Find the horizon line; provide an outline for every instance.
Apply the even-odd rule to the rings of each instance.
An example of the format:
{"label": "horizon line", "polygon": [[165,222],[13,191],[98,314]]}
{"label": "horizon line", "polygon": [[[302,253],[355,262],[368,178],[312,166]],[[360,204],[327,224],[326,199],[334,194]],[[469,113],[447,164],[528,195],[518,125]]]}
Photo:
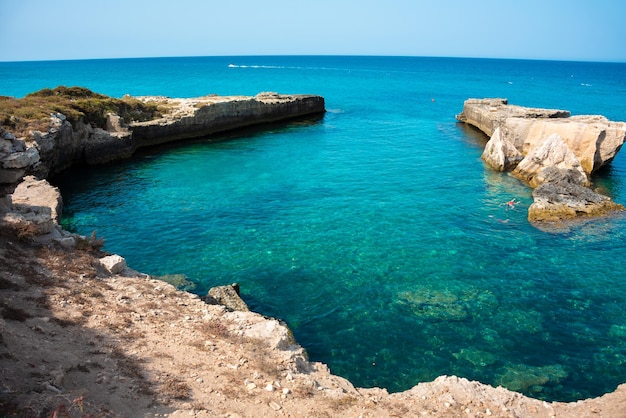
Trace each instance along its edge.
{"label": "horizon line", "polygon": [[153,59],[216,58],[257,57],[365,57],[369,57],[374,58],[378,57],[397,58],[423,58],[446,59],[470,59],[493,60],[528,61],[572,62],[591,63],[625,64],[626,60],[620,61],[583,59],[545,58],[494,57],[464,56],[456,56],[414,55],[387,55],[365,54],[249,54],[236,54],[234,55],[181,55],[147,56],[125,57],[103,57],[81,58],[41,59],[13,60],[4,60],[0,59],[0,64],[23,63],[52,62],[79,61],[94,61],[117,60]]}

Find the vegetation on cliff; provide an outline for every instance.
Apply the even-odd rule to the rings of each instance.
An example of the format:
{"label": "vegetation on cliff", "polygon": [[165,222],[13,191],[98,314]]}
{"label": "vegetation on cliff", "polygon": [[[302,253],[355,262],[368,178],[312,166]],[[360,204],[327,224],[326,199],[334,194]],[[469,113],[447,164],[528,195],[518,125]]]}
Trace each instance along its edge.
{"label": "vegetation on cliff", "polygon": [[126,122],[151,120],[160,116],[160,111],[155,103],[146,103],[128,96],[118,99],[97,93],[82,87],[70,87],[60,86],[53,89],[46,88],[27,95],[20,99],[7,96],[0,96],[0,126],[20,137],[25,135],[31,130],[47,131],[50,126],[50,116],[59,113],[63,115],[73,124],[81,119],[95,127],[106,128],[107,113],[114,113],[122,117]]}

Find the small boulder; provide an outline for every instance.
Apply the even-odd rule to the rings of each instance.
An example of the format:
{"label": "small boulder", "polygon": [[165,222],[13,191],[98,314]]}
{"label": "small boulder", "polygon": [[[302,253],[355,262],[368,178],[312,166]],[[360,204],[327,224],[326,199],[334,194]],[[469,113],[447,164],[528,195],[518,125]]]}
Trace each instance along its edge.
{"label": "small boulder", "polygon": [[99,260],[102,266],[112,274],[120,274],[123,270],[127,268],[126,261],[124,258],[118,255],[111,255],[102,258]]}
{"label": "small boulder", "polygon": [[239,291],[239,285],[235,283],[231,285],[220,286],[211,288],[204,300],[206,303],[213,304],[220,304],[233,311],[249,311],[247,304],[241,299]]}

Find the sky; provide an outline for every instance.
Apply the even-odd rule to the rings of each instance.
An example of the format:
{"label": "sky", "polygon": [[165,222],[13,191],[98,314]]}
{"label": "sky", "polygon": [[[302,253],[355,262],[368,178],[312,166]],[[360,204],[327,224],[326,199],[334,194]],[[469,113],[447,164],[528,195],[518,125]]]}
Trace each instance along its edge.
{"label": "sky", "polygon": [[178,56],[307,55],[373,55],[502,58],[626,62],[626,0],[316,0],[312,1],[282,0],[0,0],[0,61],[16,61]]}

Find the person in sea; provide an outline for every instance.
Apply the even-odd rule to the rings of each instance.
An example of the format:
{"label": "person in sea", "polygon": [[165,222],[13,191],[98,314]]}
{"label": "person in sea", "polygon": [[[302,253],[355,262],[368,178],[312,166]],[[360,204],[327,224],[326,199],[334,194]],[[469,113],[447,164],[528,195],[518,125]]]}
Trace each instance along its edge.
{"label": "person in sea", "polygon": [[504,203],[505,207],[505,210],[514,209],[515,209],[515,205],[519,203],[520,202],[517,202],[515,198],[511,200]]}

